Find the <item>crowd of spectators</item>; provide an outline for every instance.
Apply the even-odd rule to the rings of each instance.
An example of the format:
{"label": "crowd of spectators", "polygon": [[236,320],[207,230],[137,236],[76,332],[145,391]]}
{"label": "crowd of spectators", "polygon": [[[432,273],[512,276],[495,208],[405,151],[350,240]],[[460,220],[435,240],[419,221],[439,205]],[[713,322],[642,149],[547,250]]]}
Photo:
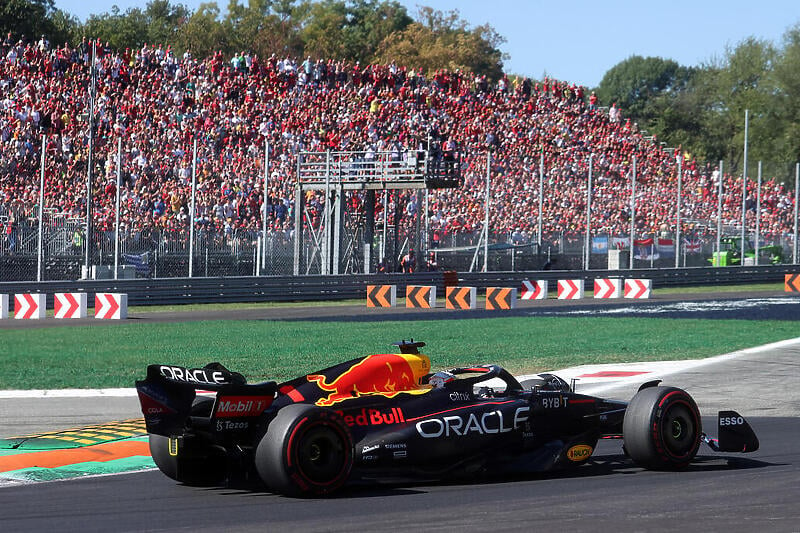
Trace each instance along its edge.
{"label": "crowd of spectators", "polygon": [[[546,233],[580,233],[584,231],[590,154],[593,179],[592,227],[598,232],[628,233],[630,225],[630,190],[633,157],[637,158],[636,230],[643,235],[675,223],[677,170],[675,155],[641,132],[614,105],[608,113],[598,108],[596,96],[586,94],[583,87],[549,79],[536,83],[526,79],[494,83],[465,72],[441,70],[430,75],[397,65],[364,65],[310,58],[258,57],[245,51],[227,59],[220,53],[197,59],[189,51],[178,55],[165,45],[146,45],[139,49],[114,50],[97,42],[93,206],[96,228],[113,230],[116,187],[120,187],[122,225],[130,231],[152,228],[184,230],[189,222],[194,140],[198,140],[196,225],[223,232],[261,228],[265,212],[271,232],[292,230],[297,156],[300,151],[358,150],[404,154],[434,145],[457,150],[462,157],[464,185],[432,192],[429,199],[430,228],[436,240],[445,234],[480,230],[484,217],[486,153],[492,152],[490,223],[492,232],[531,236],[537,227],[540,156],[544,158],[543,226]],[[22,219],[37,214],[41,135],[45,134],[45,205],[68,216],[81,217],[86,211],[92,44],[86,40],[76,47],[15,39],[9,34],[0,45],[0,207]],[[716,225],[718,170],[683,160],[682,218],[688,224],[704,221]],[[763,189],[761,231],[778,235],[791,229],[793,202],[787,190],[773,180],[766,180]],[[723,222],[735,225],[740,220],[741,178],[724,175]],[[406,224],[418,210],[408,191],[398,198],[406,208],[396,210],[393,197],[387,214],[403,213]],[[312,225],[317,222],[324,198],[321,191],[305,195]],[[265,140],[270,145],[267,207],[263,201]],[[748,185],[749,218],[753,219],[755,191]],[[122,139],[121,176],[117,176],[117,140]],[[361,207],[360,198],[352,198],[348,205]],[[383,218],[380,201],[375,220]]]}

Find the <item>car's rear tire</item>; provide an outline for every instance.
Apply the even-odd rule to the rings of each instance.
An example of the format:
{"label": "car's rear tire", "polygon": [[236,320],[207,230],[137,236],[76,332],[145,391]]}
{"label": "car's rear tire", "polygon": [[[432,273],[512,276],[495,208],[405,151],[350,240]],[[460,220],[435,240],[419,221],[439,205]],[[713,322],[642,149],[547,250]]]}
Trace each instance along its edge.
{"label": "car's rear tire", "polygon": [[[196,439],[182,439],[177,443],[173,443],[173,453],[170,453],[170,439],[163,435],[149,434],[149,445],[152,458],[160,471],[173,480],[189,485],[204,486],[216,484],[222,482],[226,476],[226,461],[224,455],[219,451],[200,445]],[[206,397],[197,397],[192,403],[191,416],[210,416],[214,400]]]}
{"label": "car's rear tire", "polygon": [[685,468],[696,455],[700,443],[701,423],[699,411],[692,397],[682,389],[671,387],[651,387],[638,392],[628,404],[623,421],[623,433],[625,450],[635,463],[645,468],[659,470],[675,470]]}
{"label": "car's rear tire", "polygon": [[332,410],[306,404],[293,404],[280,410],[257,447],[255,458],[255,466],[261,478],[273,492],[291,496],[311,497],[328,495],[338,489],[348,480],[352,466],[354,453],[352,437],[348,428],[341,416]]}

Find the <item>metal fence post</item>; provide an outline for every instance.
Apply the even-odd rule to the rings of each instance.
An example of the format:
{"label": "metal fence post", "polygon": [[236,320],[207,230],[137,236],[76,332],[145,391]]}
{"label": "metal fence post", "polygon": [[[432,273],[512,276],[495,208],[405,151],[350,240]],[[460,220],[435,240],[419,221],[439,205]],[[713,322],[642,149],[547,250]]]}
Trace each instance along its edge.
{"label": "metal fence post", "polygon": [[45,174],[46,140],[46,135],[42,135],[42,140],[40,164],[40,178],[39,197],[38,230],[37,253],[37,281],[42,282],[43,243],[44,211],[44,196]]}
{"label": "metal fence post", "polygon": [[748,142],[749,118],[749,110],[745,109],[745,116],[744,151],[742,181],[741,226],[741,248],[740,253],[741,260],[740,264],[744,265],[746,234],[746,190],[747,186]]}
{"label": "metal fence post", "polygon": [[121,177],[121,162],[122,140],[121,136],[118,140],[117,157],[117,168],[115,202],[115,229],[114,233],[115,237],[114,250],[114,280],[118,279],[119,263],[119,249],[120,209],[120,199]]}
{"label": "metal fence post", "polygon": [[760,214],[761,196],[762,170],[762,163],[760,160],[758,163],[757,187],[756,210],[755,242],[755,251],[754,264],[759,266],[760,236],[760,224],[761,212]]}
{"label": "metal fence post", "polygon": [[488,248],[489,226],[489,213],[490,191],[491,167],[491,151],[487,150],[486,186],[485,203],[485,210],[484,233],[485,237],[484,244],[484,255],[483,272],[488,272]]}
{"label": "metal fence post", "polygon": [[[719,160],[718,199],[718,204],[717,209],[718,213],[716,242],[717,260],[717,264],[719,261],[719,255],[721,251],[722,214],[722,200],[724,176],[723,167],[723,160]],[[718,264],[714,266],[719,266]]]}
{"label": "metal fence post", "polygon": [[196,137],[193,143],[192,181],[191,186],[191,204],[189,216],[189,258],[188,276],[193,278],[194,237],[195,204],[196,190],[196,174],[197,150],[198,142]]}
{"label": "metal fence post", "polygon": [[592,187],[593,154],[590,154],[589,159],[588,177],[587,186],[587,196],[586,219],[586,234],[584,247],[585,249],[585,270],[589,270],[591,249],[591,211]]}
{"label": "metal fence post", "polygon": [[262,273],[265,270],[267,262],[267,218],[269,215],[269,138],[264,141],[264,208],[261,217],[263,218],[262,225],[263,230],[262,233],[264,243],[261,250],[262,257],[261,262]]}
{"label": "metal fence post", "polygon": [[794,237],[793,260],[794,265],[798,263],[798,204],[800,188],[800,163],[796,163],[795,193],[794,200]]}
{"label": "metal fence post", "polygon": [[636,156],[633,156],[632,180],[631,189],[631,210],[630,239],[630,243],[629,247],[630,251],[629,262],[629,267],[632,271],[634,267],[634,251],[635,229],[636,198],[637,159]]}

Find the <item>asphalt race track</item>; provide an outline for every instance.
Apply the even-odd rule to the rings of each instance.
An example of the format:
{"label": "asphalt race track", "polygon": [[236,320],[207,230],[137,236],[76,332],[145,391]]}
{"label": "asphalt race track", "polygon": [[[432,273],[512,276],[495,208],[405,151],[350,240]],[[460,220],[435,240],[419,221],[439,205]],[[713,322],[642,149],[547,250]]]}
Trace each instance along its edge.
{"label": "asphalt race track", "polygon": [[0,489],[3,517],[4,531],[140,531],[144,530],[239,531],[384,531],[399,528],[432,531],[540,530],[575,531],[659,531],[663,530],[704,531],[797,531],[800,510],[797,501],[800,479],[800,452],[796,444],[800,429],[797,418],[755,418],[750,421],[761,439],[762,449],[753,454],[731,457],[703,452],[693,466],[681,473],[645,471],[631,465],[620,452],[620,443],[602,442],[592,463],[565,474],[501,482],[348,489],[337,498],[324,500],[295,500],[266,493],[224,489],[203,489],[176,485],[157,471]]}
{"label": "asphalt race track", "polygon": [[[762,447],[753,454],[716,454],[703,444],[695,464],[683,472],[649,472],[636,467],[622,455],[620,441],[602,441],[589,464],[567,472],[510,480],[482,480],[472,483],[438,484],[349,488],[334,499],[296,500],[265,493],[234,489],[205,489],[177,485],[157,471],[0,488],[0,531],[174,531],[266,531],[295,529],[301,531],[383,531],[409,528],[439,531],[531,530],[602,531],[763,531],[800,532],[800,363],[800,342],[788,347],[741,356],[668,376],[664,383],[686,388],[698,401],[708,433],[715,433],[714,409],[730,407],[747,417],[760,439]],[[733,301],[746,301],[741,295],[722,304],[749,319],[770,317],[800,320],[800,300],[733,305]],[[630,386],[603,392],[603,396],[628,399],[634,391]],[[594,313],[617,313],[629,303],[612,305],[593,305]],[[671,311],[698,317],[711,313],[706,306]],[[568,314],[585,310],[587,306],[547,305],[551,309]],[[673,305],[650,300],[646,306]],[[671,316],[655,312],[647,316]],[[372,318],[363,311],[356,316]],[[706,303],[716,298],[698,298]]]}

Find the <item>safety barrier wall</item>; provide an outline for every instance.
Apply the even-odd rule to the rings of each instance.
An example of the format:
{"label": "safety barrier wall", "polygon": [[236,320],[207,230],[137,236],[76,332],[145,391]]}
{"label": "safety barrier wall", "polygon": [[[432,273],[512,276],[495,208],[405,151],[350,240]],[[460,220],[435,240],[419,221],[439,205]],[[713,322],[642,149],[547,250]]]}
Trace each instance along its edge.
{"label": "safety barrier wall", "polygon": [[[53,308],[53,294],[57,292],[127,293],[129,306],[280,301],[309,301],[355,299],[365,299],[367,285],[396,284],[398,293],[405,294],[407,285],[435,285],[439,294],[445,294],[446,272],[424,272],[411,274],[398,273],[365,275],[236,277],[216,278],[175,278],[153,279],[25,282],[0,282],[0,294],[33,293],[47,293],[47,308]],[[583,279],[590,287],[594,279],[612,277],[652,279],[655,289],[672,286],[732,285],[766,282],[784,283],[785,275],[798,273],[800,268],[793,265],[706,268],[567,271],[534,271],[520,272],[458,273],[459,283],[484,290],[488,287],[521,287],[523,279],[548,280],[553,288],[559,279]]]}

